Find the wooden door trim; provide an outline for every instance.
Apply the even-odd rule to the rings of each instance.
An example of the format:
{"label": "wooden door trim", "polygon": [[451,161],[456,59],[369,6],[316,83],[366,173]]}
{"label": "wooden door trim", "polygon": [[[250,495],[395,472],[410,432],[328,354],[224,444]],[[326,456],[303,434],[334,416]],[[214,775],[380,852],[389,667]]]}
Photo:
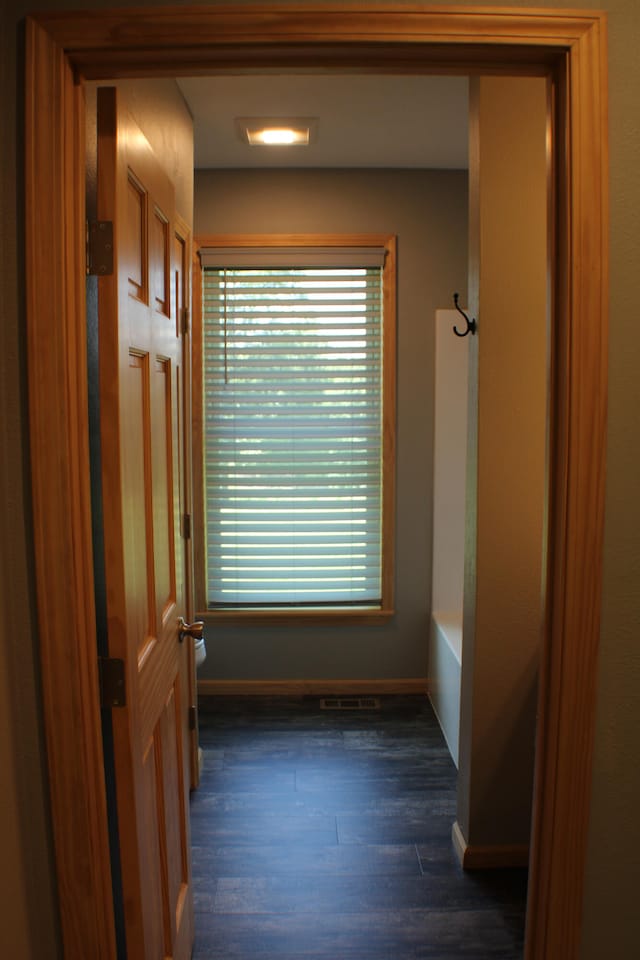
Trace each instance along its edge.
{"label": "wooden door trim", "polygon": [[84,90],[74,83],[72,68],[57,44],[33,22],[27,23],[26,176],[26,219],[27,321],[32,491],[40,666],[64,958],[94,957],[99,960],[116,957],[99,696],[89,473],[85,298],[84,125]]}
{"label": "wooden door trim", "polygon": [[605,448],[608,267],[607,194],[606,22],[601,13],[517,9],[339,5],[316,3],[306,6],[188,7],[44,14],[27,20],[26,251],[28,347],[35,559],[45,718],[61,917],[66,960],[115,957],[95,646],[89,484],[84,305],[83,99],[72,78],[106,78],[304,66],[461,73],[495,70],[552,75],[555,89],[557,156],[554,196],[557,217],[555,306],[552,336],[552,417],[547,607],[537,750],[532,861],[526,944],[526,960],[570,960],[578,956],[588,820],[600,612]]}
{"label": "wooden door trim", "polygon": [[298,609],[263,611],[210,609],[207,598],[205,542],[205,483],[203,458],[199,456],[194,473],[194,499],[197,507],[194,513],[194,546],[198,561],[195,585],[196,617],[212,623],[275,624],[296,622],[301,625],[356,622],[360,624],[378,622],[380,618],[394,615],[395,500],[396,454],[397,254],[397,237],[393,234],[371,233],[274,233],[202,234],[194,236],[194,273],[197,285],[197,308],[194,312],[194,356],[197,360],[193,370],[194,413],[192,429],[197,449],[204,450],[204,382],[202,365],[204,332],[202,310],[204,271],[200,255],[204,248],[233,249],[263,247],[274,248],[382,248],[385,252],[382,270],[383,286],[383,370],[382,407],[383,411],[382,496],[382,575],[381,610],[302,611]]}

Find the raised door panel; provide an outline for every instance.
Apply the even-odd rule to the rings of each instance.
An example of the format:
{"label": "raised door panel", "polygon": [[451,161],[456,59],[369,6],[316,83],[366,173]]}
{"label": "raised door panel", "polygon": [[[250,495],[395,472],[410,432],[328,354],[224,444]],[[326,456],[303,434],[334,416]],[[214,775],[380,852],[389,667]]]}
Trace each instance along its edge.
{"label": "raised door panel", "polygon": [[161,833],[158,815],[158,769],[161,762],[161,744],[155,732],[147,741],[143,749],[140,775],[141,805],[144,811],[141,832],[141,846],[144,851],[142,866],[142,872],[144,879],[144,894],[141,901],[142,905],[144,937],[144,960],[162,960],[172,955],[165,950],[166,943],[163,902],[163,871],[161,857]]}
{"label": "raised door panel", "polygon": [[153,305],[155,310],[167,316],[171,314],[170,299],[170,260],[171,256],[170,243],[170,226],[168,218],[159,206],[155,205],[150,225],[150,260],[149,264],[152,288]]}
{"label": "raised door panel", "polygon": [[185,828],[184,791],[180,789],[182,757],[180,730],[181,700],[179,685],[175,684],[169,692],[166,702],[143,752],[142,777],[145,817],[144,821],[146,861],[145,875],[150,879],[144,898],[144,929],[149,958],[161,960],[174,956],[174,947],[180,937],[185,918],[185,911],[189,909],[189,835]]}
{"label": "raised door panel", "polygon": [[151,506],[146,495],[151,479],[149,451],[151,443],[151,432],[149,418],[149,356],[131,352],[122,387],[127,413],[121,439],[124,471],[123,484],[129,494],[124,502],[125,570],[129,601],[127,609],[127,631],[132,643],[136,645],[138,660],[142,660],[150,641],[156,635],[156,616],[154,578],[154,545]]}
{"label": "raised door panel", "polygon": [[179,720],[183,707],[183,700],[180,687],[177,683],[170,693],[159,723],[162,746],[162,781],[159,785],[162,792],[162,806],[164,813],[164,855],[166,875],[167,907],[167,928],[170,935],[170,944],[175,941],[181,925],[188,889],[189,836],[185,829],[184,792],[175,788],[182,781],[183,745]]}
{"label": "raised door panel", "polygon": [[155,358],[152,382],[152,463],[154,530],[155,599],[159,625],[166,625],[170,616],[175,615],[176,593],[176,566],[174,501],[173,408],[172,369],[170,360],[166,358]]}
{"label": "raised door panel", "polygon": [[128,180],[126,203],[127,229],[124,234],[123,253],[124,260],[123,267],[128,275],[129,294],[143,302],[147,302],[148,280],[146,243],[147,199],[145,190],[130,173]]}
{"label": "raised door panel", "polygon": [[174,233],[173,254],[173,274],[174,292],[176,308],[175,316],[176,322],[176,336],[182,336],[182,324],[183,312],[187,306],[186,300],[187,260],[187,238],[177,231]]}

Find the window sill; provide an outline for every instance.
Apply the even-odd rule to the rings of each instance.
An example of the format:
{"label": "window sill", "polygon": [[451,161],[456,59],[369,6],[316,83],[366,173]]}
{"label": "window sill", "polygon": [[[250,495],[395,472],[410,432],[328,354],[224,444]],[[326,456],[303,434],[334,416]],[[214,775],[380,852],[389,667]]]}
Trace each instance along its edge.
{"label": "window sill", "polygon": [[325,624],[329,622],[336,625],[361,624],[373,624],[388,620],[395,615],[395,610],[375,608],[353,609],[340,608],[324,609],[252,609],[248,610],[232,609],[221,609],[201,611],[196,614],[196,618],[211,624],[219,623],[277,625],[284,624]]}

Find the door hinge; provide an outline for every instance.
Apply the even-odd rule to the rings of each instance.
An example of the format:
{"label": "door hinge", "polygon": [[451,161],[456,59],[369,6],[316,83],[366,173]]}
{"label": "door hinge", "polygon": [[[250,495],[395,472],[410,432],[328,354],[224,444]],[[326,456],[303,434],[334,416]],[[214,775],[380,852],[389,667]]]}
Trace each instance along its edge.
{"label": "door hinge", "polygon": [[182,334],[186,336],[190,331],[190,322],[189,309],[185,306],[181,311]]}
{"label": "door hinge", "polygon": [[98,657],[99,671],[100,697],[102,707],[121,707],[126,705],[126,694],[124,660],[116,658]]}
{"label": "door hinge", "polygon": [[113,226],[112,221],[87,221],[87,236],[86,267],[87,275],[107,276],[113,274],[114,267]]}
{"label": "door hinge", "polygon": [[195,731],[196,729],[197,711],[195,706],[190,706],[188,713],[188,725],[190,731]]}
{"label": "door hinge", "polygon": [[191,518],[190,514],[185,513],[183,516],[182,531],[182,535],[185,540],[191,539]]}

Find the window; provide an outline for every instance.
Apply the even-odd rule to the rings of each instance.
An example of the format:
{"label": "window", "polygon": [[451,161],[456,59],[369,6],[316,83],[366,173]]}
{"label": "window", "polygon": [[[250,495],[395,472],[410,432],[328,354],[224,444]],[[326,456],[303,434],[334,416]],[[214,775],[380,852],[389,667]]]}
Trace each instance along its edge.
{"label": "window", "polygon": [[202,283],[202,396],[204,609],[216,612],[340,612],[355,615],[391,609],[395,336],[394,243],[388,238],[360,238],[327,243],[319,238],[294,248],[282,245],[220,246],[201,243]]}

